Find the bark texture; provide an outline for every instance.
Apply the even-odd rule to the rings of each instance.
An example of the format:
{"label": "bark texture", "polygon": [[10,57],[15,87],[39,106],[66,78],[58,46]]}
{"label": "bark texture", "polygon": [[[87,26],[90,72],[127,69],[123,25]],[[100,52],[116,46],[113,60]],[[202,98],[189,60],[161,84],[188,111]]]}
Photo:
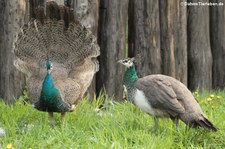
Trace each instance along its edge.
{"label": "bark texture", "polygon": [[180,4],[180,0],[176,1],[165,0],[167,1],[160,0],[160,25],[161,33],[160,31],[161,42],[161,46],[162,68],[162,73],[176,78],[182,82],[187,85],[187,34],[186,7],[181,7]]}
{"label": "bark texture", "polygon": [[[187,23],[188,41],[188,83],[189,89],[193,90],[197,88],[202,89],[211,89],[212,85],[212,58],[210,42],[209,25],[209,7],[205,6],[197,7],[188,7],[188,21]],[[191,2],[199,2],[196,0],[191,0]],[[209,2],[206,0],[204,0],[204,2]]]}
{"label": "bark texture", "polygon": [[98,39],[101,50],[101,54],[99,59],[100,61],[100,70],[97,74],[97,91],[100,91],[104,87],[106,91],[113,99],[118,100],[122,99],[123,86],[122,85],[123,67],[118,65],[117,61],[125,57],[126,39],[126,27],[128,0],[122,0],[124,1],[116,0],[100,0],[100,13],[99,30]]}
{"label": "bark texture", "polygon": [[[212,82],[212,86],[214,89],[223,88],[224,88],[225,84],[225,40],[225,36],[224,38],[225,32],[225,11],[224,6],[220,6],[216,7],[210,7],[210,39],[212,54],[213,58],[213,62],[212,77],[213,78]],[[219,2],[223,3],[225,1],[221,0],[214,0],[211,2]]]}
{"label": "bark texture", "polygon": [[161,62],[160,39],[160,33],[159,10],[159,2],[154,0],[134,0],[129,2],[129,17],[128,22],[129,26],[128,33],[128,39],[129,49],[128,53],[129,57],[135,57],[136,59],[137,68],[138,76],[141,77],[151,74],[157,73],[161,73]]}

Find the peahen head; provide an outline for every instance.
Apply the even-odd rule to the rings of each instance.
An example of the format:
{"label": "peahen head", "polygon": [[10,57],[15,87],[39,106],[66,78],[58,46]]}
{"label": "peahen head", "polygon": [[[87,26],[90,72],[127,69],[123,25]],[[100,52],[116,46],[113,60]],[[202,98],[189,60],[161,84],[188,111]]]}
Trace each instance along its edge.
{"label": "peahen head", "polygon": [[48,74],[50,74],[51,73],[53,69],[53,65],[51,61],[49,59],[46,64],[46,66]]}
{"label": "peahen head", "polygon": [[137,80],[138,78],[135,67],[134,62],[134,58],[126,58],[128,59],[120,60],[117,62],[120,63],[124,65],[126,68],[127,66],[127,69],[124,75],[123,79],[125,86],[128,85],[134,84]]}
{"label": "peahen head", "polygon": [[127,67],[128,68],[132,68],[130,67],[134,66],[134,58],[126,58],[128,59],[120,60],[117,62],[120,63]]}

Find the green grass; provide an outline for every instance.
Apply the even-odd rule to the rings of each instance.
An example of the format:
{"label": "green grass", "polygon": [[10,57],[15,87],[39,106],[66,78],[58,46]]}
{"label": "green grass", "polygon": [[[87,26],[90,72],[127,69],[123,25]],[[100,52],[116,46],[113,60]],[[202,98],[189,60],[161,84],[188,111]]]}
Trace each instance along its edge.
{"label": "green grass", "polygon": [[[40,112],[32,108],[30,104],[25,104],[20,100],[11,106],[6,105],[2,102],[0,102],[0,127],[4,128],[6,132],[5,137],[0,137],[0,145],[5,149],[10,144],[16,149],[26,149],[30,148],[35,149],[56,149],[95,148],[101,149],[102,148],[122,149],[127,148],[129,149],[134,148],[139,149],[144,148],[148,149],[153,148],[161,149],[162,148],[172,149],[177,148],[225,148],[225,92],[219,91],[215,92],[204,92],[199,95],[196,91],[195,95],[201,105],[204,112],[209,118],[220,130],[217,132],[208,132],[200,128],[198,129],[188,129],[183,122],[180,122],[178,128],[168,119],[160,119],[158,128],[154,129],[154,123],[152,118],[127,101],[121,103],[113,102],[107,99],[107,109],[95,113],[95,108],[102,103],[104,96],[101,96],[99,100],[91,103],[86,99],[82,100],[78,105],[76,111],[72,113],[67,113],[65,125],[61,126],[60,114],[55,114],[55,127],[51,129],[48,119],[47,113]],[[220,99],[216,98],[221,95]],[[213,94],[214,96],[209,96]]]}

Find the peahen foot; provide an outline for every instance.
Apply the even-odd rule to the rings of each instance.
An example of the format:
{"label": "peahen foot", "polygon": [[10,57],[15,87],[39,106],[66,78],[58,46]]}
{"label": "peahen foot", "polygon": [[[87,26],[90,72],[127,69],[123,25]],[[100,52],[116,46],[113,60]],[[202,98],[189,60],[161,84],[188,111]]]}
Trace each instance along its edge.
{"label": "peahen foot", "polygon": [[157,129],[158,127],[158,118],[156,117],[154,117],[154,128]]}
{"label": "peahen foot", "polygon": [[64,126],[65,118],[65,112],[62,112],[61,115],[62,126]]}
{"label": "peahen foot", "polygon": [[48,112],[49,116],[50,123],[53,128],[54,126],[54,121],[53,116],[53,112]]}
{"label": "peahen foot", "polygon": [[75,111],[75,107],[76,108],[74,104],[72,106],[71,104],[70,112],[71,112]]}

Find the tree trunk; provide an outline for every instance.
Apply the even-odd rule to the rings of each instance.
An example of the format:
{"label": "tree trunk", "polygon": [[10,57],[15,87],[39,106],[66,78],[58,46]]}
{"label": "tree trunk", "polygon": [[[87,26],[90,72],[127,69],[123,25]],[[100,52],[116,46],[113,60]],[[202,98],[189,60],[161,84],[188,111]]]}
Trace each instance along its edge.
{"label": "tree trunk", "polygon": [[[210,7],[210,35],[211,47],[213,59],[213,68],[212,75],[213,79],[212,81],[212,85],[214,89],[221,88],[221,89],[224,88],[225,84],[225,41],[224,23],[225,19],[224,21],[225,14],[224,16],[225,11],[224,6],[218,6],[216,7]],[[212,2],[219,2],[223,3],[225,1],[221,0],[215,0]]]}
{"label": "tree trunk", "polygon": [[100,70],[97,74],[97,90],[98,92],[104,87],[109,96],[116,100],[122,100],[123,86],[122,86],[123,66],[117,65],[117,61],[125,57],[126,39],[126,24],[127,16],[128,0],[100,0],[99,34],[98,39],[101,50],[100,61]]}
{"label": "tree trunk", "polygon": [[98,22],[99,13],[98,11],[99,5],[98,0],[73,0],[67,3],[71,3],[70,6],[71,7],[75,10],[74,11],[75,18],[79,20],[84,26],[90,29],[95,36],[97,36]]}
{"label": "tree trunk", "polygon": [[168,0],[164,1],[160,0],[160,29],[161,41],[162,65],[162,73],[176,78],[182,82],[187,85],[187,35],[186,28],[187,24],[186,19],[186,7],[181,7],[180,5],[180,1],[172,1]]}
{"label": "tree trunk", "polygon": [[159,5],[160,3],[160,25],[161,33],[160,31],[161,40],[161,44],[162,62],[162,73],[170,76],[175,77],[175,59],[174,55],[175,49],[174,45],[175,45],[176,35],[174,35],[174,31],[173,33],[175,27],[172,25],[174,25],[173,20],[172,18],[175,11],[176,11],[173,4],[176,1],[164,1],[160,0]]}
{"label": "tree trunk", "polygon": [[[210,45],[209,30],[209,7],[207,6],[200,6],[196,7],[192,6],[188,8],[188,23],[187,27],[188,35],[188,76],[189,80],[188,81],[189,87],[192,91],[193,90],[199,87],[200,91],[202,89],[211,89],[212,83],[212,57]],[[196,0],[191,0],[191,2],[199,2]],[[208,2],[209,1],[205,0],[204,2]]]}
{"label": "tree trunk", "polygon": [[157,73],[161,73],[161,63],[160,40],[160,36],[159,13],[159,2],[154,0],[134,0],[129,2],[129,17],[128,22],[129,28],[128,41],[129,49],[128,53],[129,57],[135,57],[136,59],[138,76],[141,77],[151,74]]}
{"label": "tree trunk", "polygon": [[26,5],[25,0],[1,0],[0,5],[0,38],[0,71],[1,69],[0,76],[0,98],[3,98],[4,101],[8,103],[12,103],[16,98],[20,96],[25,83],[25,79],[24,75],[17,70],[16,69],[13,64],[14,55],[12,54],[13,43],[15,40],[16,33],[17,33],[23,23],[24,19],[24,15],[26,11]]}
{"label": "tree trunk", "polygon": [[177,33],[175,49],[175,66],[176,72],[175,77],[187,86],[188,84],[188,60],[187,41],[187,7],[181,7],[180,4],[181,0],[178,0],[176,4],[176,19],[178,19],[174,22],[177,23]]}

